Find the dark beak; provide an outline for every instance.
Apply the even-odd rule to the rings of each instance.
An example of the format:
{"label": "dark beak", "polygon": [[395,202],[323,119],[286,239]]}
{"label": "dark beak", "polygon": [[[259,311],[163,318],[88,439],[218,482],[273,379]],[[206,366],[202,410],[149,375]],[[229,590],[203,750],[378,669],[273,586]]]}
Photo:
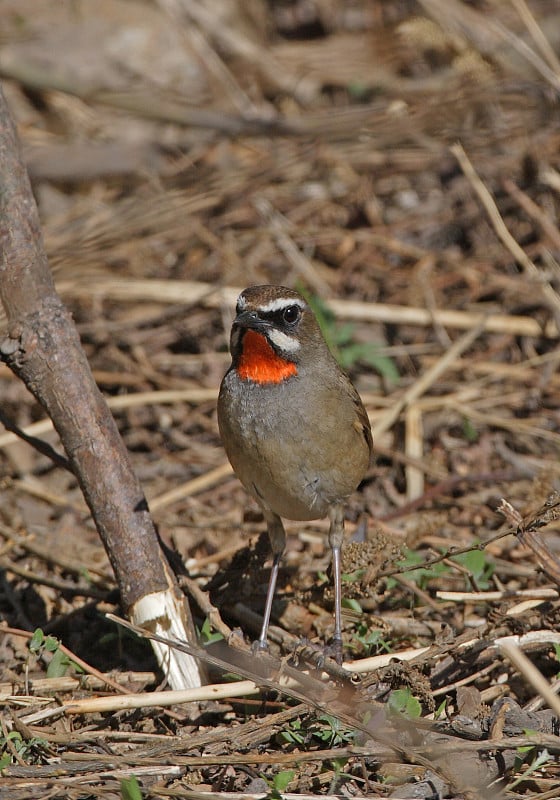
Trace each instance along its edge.
{"label": "dark beak", "polygon": [[263,320],[256,311],[244,311],[235,318],[233,325],[242,328],[259,330],[260,329],[268,329],[271,325],[267,320]]}

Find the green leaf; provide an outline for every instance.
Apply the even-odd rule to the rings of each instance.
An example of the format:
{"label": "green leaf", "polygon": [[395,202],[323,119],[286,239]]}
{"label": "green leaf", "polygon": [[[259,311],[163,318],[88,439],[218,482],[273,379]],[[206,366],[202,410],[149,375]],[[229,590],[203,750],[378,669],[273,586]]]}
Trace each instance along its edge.
{"label": "green leaf", "polygon": [[367,82],[363,82],[357,79],[348,83],[347,90],[352,99],[359,102],[362,101],[366,101],[370,98],[372,91],[372,86]]}
{"label": "green leaf", "polygon": [[479,436],[478,432],[471,421],[466,416],[463,420],[463,434],[466,440],[470,443],[474,443],[478,441]]}
{"label": "green leaf", "polygon": [[364,575],[367,569],[363,568],[359,568],[349,573],[342,573],[341,578],[342,581],[348,583],[352,583],[360,580]]}
{"label": "green leaf", "polygon": [[29,650],[33,653],[38,653],[41,649],[43,645],[45,638],[44,631],[40,628],[36,628],[31,639],[29,643]]}
{"label": "green leaf", "polygon": [[494,571],[494,565],[489,561],[485,551],[477,548],[470,551],[454,556],[450,558],[468,569],[471,574],[474,581],[479,589],[483,590],[490,586],[490,579]]}
{"label": "green leaf", "polygon": [[445,712],[447,704],[447,699],[444,699],[440,705],[438,707],[434,714],[434,719],[438,720],[442,717]]}
{"label": "green leaf", "polygon": [[300,745],[304,743],[305,739],[305,733],[303,729],[301,720],[296,717],[289,725],[287,729],[281,731],[278,738],[290,744],[295,744]]}
{"label": "green leaf", "polygon": [[393,383],[397,383],[400,378],[400,374],[394,361],[388,356],[381,353],[379,346],[375,343],[366,343],[355,343],[347,346],[341,349],[340,356],[341,366],[346,369],[353,367],[358,361],[362,361],[368,364],[372,367],[389,382]]}
{"label": "green leaf", "polygon": [[350,369],[355,366],[357,362],[363,361],[371,366],[389,382],[397,382],[401,376],[393,360],[389,357],[380,353],[379,345],[374,342],[353,342],[355,327],[354,323],[338,323],[333,313],[319,297],[308,292],[303,287],[297,286],[299,290],[308,302],[316,317],[321,330],[329,348],[343,369]]}
{"label": "green leaf", "polygon": [[365,620],[362,624],[358,623],[356,627],[356,632],[352,638],[350,645],[353,649],[357,649],[354,640],[360,644],[370,653],[375,650],[377,651],[381,650],[385,652],[391,652],[392,648],[390,641],[384,640],[382,632],[378,629],[370,629],[367,622]]}
{"label": "green leaf", "polygon": [[[533,737],[537,737],[539,736],[539,732],[537,730],[533,729],[525,728],[523,731],[524,736],[528,738]],[[526,748],[529,749],[535,745],[530,745]]]}
{"label": "green leaf", "polygon": [[204,646],[218,641],[222,641],[225,637],[220,633],[213,630],[212,625],[208,616],[204,621],[204,622],[200,629],[200,637]]}
{"label": "green leaf", "polygon": [[356,732],[354,729],[348,728],[343,725],[338,718],[329,714],[323,714],[318,716],[312,730],[313,736],[330,747],[338,745],[345,742],[350,742],[355,738]]}
{"label": "green leaf", "polygon": [[290,770],[285,770],[279,772],[275,774],[272,781],[273,787],[276,791],[280,793],[286,790],[287,787],[294,777],[296,771]]}
{"label": "green leaf", "polygon": [[345,757],[341,757],[339,758],[331,759],[330,762],[334,771],[337,776],[341,776],[343,774],[342,771],[348,762],[349,759]]}
{"label": "green leaf", "polygon": [[133,774],[130,778],[121,780],[120,785],[121,800],[142,800],[142,793],[136,777]]}
{"label": "green leaf", "polygon": [[342,598],[342,606],[353,611],[358,614],[362,614],[363,612],[362,608],[358,600],[354,598]]}
{"label": "green leaf", "polygon": [[88,569],[85,566],[80,568],[79,573],[81,577],[83,577],[86,582],[91,585],[93,582],[91,575]]}
{"label": "green leaf", "polygon": [[[541,752],[537,752],[535,748],[536,755],[533,761],[527,767],[522,774],[506,786],[508,791],[510,791],[522,782],[526,781],[527,777],[531,775],[549,762],[553,760],[552,756],[545,747]],[[526,758],[523,763],[527,763]]]}
{"label": "green leaf", "polygon": [[405,552],[405,558],[398,561],[397,566],[404,571],[407,570],[404,574],[407,579],[417,584],[420,588],[424,588],[430,579],[440,576],[449,572],[451,568],[440,562],[433,564],[428,567],[419,566],[418,569],[410,570],[408,568],[417,564],[422,564],[424,560],[423,556],[419,553],[407,549]]}
{"label": "green leaf", "polygon": [[409,688],[404,688],[392,691],[389,696],[388,703],[389,709],[394,712],[402,715],[411,719],[418,719],[421,715],[421,705],[417,698],[414,696]]}
{"label": "green leaf", "polygon": [[44,643],[45,649],[49,652],[54,652],[58,650],[60,644],[59,640],[55,637],[49,635],[44,639]]}
{"label": "green leaf", "polygon": [[61,649],[57,649],[54,653],[47,669],[47,677],[52,678],[59,677],[63,677],[66,673],[71,662],[69,658]]}

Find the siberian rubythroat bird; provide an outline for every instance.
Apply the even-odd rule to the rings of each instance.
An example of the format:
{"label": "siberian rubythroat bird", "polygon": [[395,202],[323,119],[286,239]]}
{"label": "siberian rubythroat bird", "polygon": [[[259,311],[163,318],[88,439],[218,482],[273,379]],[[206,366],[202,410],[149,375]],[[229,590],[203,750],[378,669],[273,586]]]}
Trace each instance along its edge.
{"label": "siberian rubythroat bird", "polygon": [[341,549],[344,533],[344,504],[364,476],[370,462],[372,442],[369,420],[358,393],[331,353],[312,310],[302,296],[294,290],[280,286],[265,285],[248,287],[239,295],[230,340],[232,363],[222,381],[218,402],[218,422],[224,448],[238,478],[262,509],[271,543],[273,560],[261,632],[256,644],[259,649],[267,649],[267,634],[279,565],[287,540],[281,517],[294,520],[312,520],[328,516],[330,520],[329,543],[332,550],[334,582],[334,652],[340,662],[342,654],[341,606]]}

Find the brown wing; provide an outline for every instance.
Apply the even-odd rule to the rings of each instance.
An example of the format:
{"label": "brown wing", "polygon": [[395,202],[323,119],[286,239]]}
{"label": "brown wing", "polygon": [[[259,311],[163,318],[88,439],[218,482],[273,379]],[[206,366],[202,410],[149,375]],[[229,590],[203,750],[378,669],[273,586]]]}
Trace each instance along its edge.
{"label": "brown wing", "polygon": [[354,423],[354,427],[363,437],[369,452],[370,459],[373,452],[373,440],[369,418],[359,395],[353,384],[345,373],[340,373],[347,384],[349,391],[353,401],[356,417]]}
{"label": "brown wing", "polygon": [[356,398],[355,402],[356,410],[356,420],[354,424],[355,427],[363,436],[368,448],[370,457],[371,458],[373,451],[373,441],[370,423],[367,413],[356,391]]}

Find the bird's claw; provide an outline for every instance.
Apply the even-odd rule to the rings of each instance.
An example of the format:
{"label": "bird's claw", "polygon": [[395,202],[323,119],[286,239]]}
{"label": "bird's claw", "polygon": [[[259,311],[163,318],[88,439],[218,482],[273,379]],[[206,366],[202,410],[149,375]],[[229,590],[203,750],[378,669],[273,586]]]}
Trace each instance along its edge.
{"label": "bird's claw", "polygon": [[253,655],[258,656],[259,654],[268,653],[269,651],[269,647],[267,642],[260,639],[258,639],[253,642],[251,649]]}

